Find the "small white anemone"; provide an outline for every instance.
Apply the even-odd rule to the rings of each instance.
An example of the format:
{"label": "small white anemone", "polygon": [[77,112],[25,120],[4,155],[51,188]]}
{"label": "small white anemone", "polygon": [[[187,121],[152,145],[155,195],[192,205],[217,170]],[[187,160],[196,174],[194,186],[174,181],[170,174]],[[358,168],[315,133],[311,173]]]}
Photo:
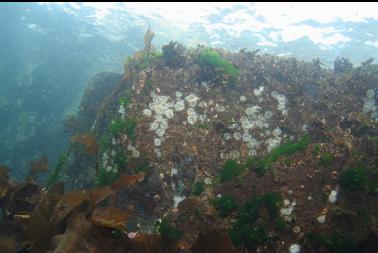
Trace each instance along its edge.
{"label": "small white anemone", "polygon": [[[161,152],[159,148],[155,148],[154,152],[156,153],[157,157],[161,157]],[[165,174],[161,173],[163,175],[162,179],[164,176],[164,175]]]}
{"label": "small white anemone", "polygon": [[239,132],[235,132],[233,135],[235,139],[236,140],[240,140],[241,138],[241,133]]}
{"label": "small white anemone", "polygon": [[178,91],[176,91],[175,94],[177,98],[181,98],[183,96],[182,92]]}
{"label": "small white anemone", "polygon": [[248,125],[249,124],[248,130],[249,129],[253,129],[255,126],[256,125],[254,121],[249,121]]}
{"label": "small white anemone", "polygon": [[242,126],[243,129],[251,129],[252,128],[250,123],[248,122],[243,122],[241,126]]}
{"label": "small white anemone", "polygon": [[195,107],[196,105],[196,101],[192,101],[188,103],[190,107]]}
{"label": "small white anemone", "polygon": [[264,122],[260,120],[256,120],[255,123],[255,124],[258,128],[262,129],[264,125]]}
{"label": "small white anemone", "polygon": [[151,117],[152,115],[152,111],[149,109],[147,108],[143,110],[143,115],[148,116],[146,117]]}
{"label": "small white anemone", "polygon": [[140,154],[138,150],[133,150],[132,153],[132,157],[134,158],[138,158]]}
{"label": "small white anemone", "polygon": [[220,112],[224,112],[226,110],[224,106],[220,105],[217,104],[215,108],[216,111]]}
{"label": "small white anemone", "polygon": [[366,91],[366,94],[367,98],[373,98],[375,95],[375,93],[373,89],[370,89]]}
{"label": "small white anemone", "polygon": [[212,183],[212,179],[210,177],[206,177],[204,181],[206,185],[210,185]]}
{"label": "small white anemone", "polygon": [[165,116],[169,119],[173,118],[174,114],[174,113],[172,109],[167,109],[165,112]]}
{"label": "small white anemone", "polygon": [[285,207],[290,206],[290,200],[286,199],[284,199],[283,203]]}
{"label": "small white anemone", "polygon": [[272,149],[273,149],[279,146],[281,142],[280,138],[275,138],[273,139],[268,139],[268,148],[267,146],[268,153],[270,153]]}
{"label": "small white anemone", "polygon": [[256,96],[260,96],[262,93],[264,89],[264,86],[259,86],[259,88],[258,89],[254,89],[253,91]]}
{"label": "small white anemone", "polygon": [[151,93],[150,91],[150,95],[153,99],[156,95],[156,92],[152,91]]}
{"label": "small white anemone", "polygon": [[157,114],[153,117],[155,117],[155,121],[159,122],[163,121],[163,116],[161,114]]}
{"label": "small white anemone", "polygon": [[165,129],[160,128],[156,130],[156,135],[160,137],[164,136],[165,132]]}
{"label": "small white anemone", "polygon": [[252,115],[261,111],[261,107],[256,105],[246,108],[246,111],[245,111],[247,115]]}
{"label": "small white anemone", "polygon": [[196,94],[192,93],[190,94],[189,95],[185,97],[186,101],[190,104],[189,105],[194,107],[196,104],[196,103],[199,98]]}
{"label": "small white anemone", "polygon": [[273,91],[272,90],[271,95],[273,98],[277,98],[278,94],[279,95],[277,91]]}
{"label": "small white anemone", "polygon": [[223,138],[226,140],[230,140],[231,138],[232,137],[230,133],[224,133]]}
{"label": "small white anemone", "polygon": [[166,120],[162,120],[160,123],[160,128],[164,130],[166,130],[168,128],[168,124]]}
{"label": "small white anemone", "polygon": [[194,108],[188,108],[187,113],[188,115],[195,114],[197,113],[195,111]]}
{"label": "small white anemone", "polygon": [[252,107],[247,107],[245,111],[246,114],[248,115],[252,115],[254,113]]}
{"label": "small white anemone", "polygon": [[169,99],[169,97],[167,96],[160,96],[160,102],[163,103],[167,103]]}
{"label": "small white anemone", "polygon": [[282,116],[287,116],[288,114],[288,110],[285,109],[281,111]]}
{"label": "small white anemone", "polygon": [[270,111],[266,111],[264,114],[264,117],[267,119],[271,119],[273,115],[274,114]]}
{"label": "small white anemone", "polygon": [[319,216],[317,217],[317,221],[320,223],[324,223],[326,219],[326,216],[324,215]]}
{"label": "small white anemone", "polygon": [[207,106],[207,103],[205,101],[201,101],[199,104],[199,107],[204,108],[208,107]]}
{"label": "small white anemone", "polygon": [[285,104],[286,102],[286,97],[285,96],[280,94],[280,95],[277,96],[277,101],[278,99],[279,104]]}
{"label": "small white anemone", "polygon": [[250,120],[245,116],[242,116],[240,120],[241,123],[244,124],[242,123],[246,123]]}
{"label": "small white anemone", "polygon": [[155,138],[154,141],[154,145],[156,146],[160,146],[161,144],[161,139],[159,138]]}
{"label": "small white anemone", "polygon": [[280,110],[281,111],[285,109],[286,108],[285,104],[278,104],[277,106],[277,110]]}
{"label": "small white anemone", "polygon": [[248,153],[249,156],[252,157],[256,156],[257,154],[258,153],[254,150],[250,150]]}
{"label": "small white anemone", "polygon": [[154,96],[153,99],[153,103],[157,104],[160,103],[160,96]]}
{"label": "small white anemone", "polygon": [[174,106],[176,111],[178,112],[184,110],[185,108],[184,100],[179,100],[179,102],[178,100]]}
{"label": "small white anemone", "polygon": [[337,191],[333,190],[332,190],[328,197],[328,201],[331,203],[335,203],[337,199]]}
{"label": "small white anemone", "polygon": [[243,137],[243,141],[248,142],[250,141],[252,137],[251,136],[249,133],[244,133],[242,139]]}
{"label": "small white anemone", "polygon": [[156,120],[154,122],[150,123],[150,130],[152,131],[156,131],[154,130],[158,129],[159,126]]}
{"label": "small white anemone", "polygon": [[363,108],[363,112],[366,114],[370,112],[375,112],[376,110],[375,102],[374,98],[369,98],[371,99],[367,99],[364,103]]}
{"label": "small white anemone", "polygon": [[280,211],[281,215],[286,216],[290,216],[292,212],[294,209],[294,207],[290,206],[286,208],[281,208]]}
{"label": "small white anemone", "polygon": [[300,253],[300,250],[301,248],[299,244],[294,244],[290,245],[289,249],[289,253]]}
{"label": "small white anemone", "polygon": [[228,127],[231,129],[237,128],[238,126],[238,124],[237,123],[233,123]]}
{"label": "small white anemone", "polygon": [[118,111],[121,115],[125,115],[126,111],[126,110],[123,104],[121,104]]}
{"label": "small white anemone", "polygon": [[273,133],[274,136],[278,136],[281,135],[282,132],[280,128],[278,127],[274,129],[272,133]]}
{"label": "small white anemone", "polygon": [[245,102],[247,99],[245,96],[240,96],[240,102]]}
{"label": "small white anemone", "polygon": [[249,141],[249,144],[254,147],[254,146],[258,146],[259,144],[259,143],[255,138],[251,138]]}
{"label": "small white anemone", "polygon": [[194,125],[197,121],[198,117],[197,114],[190,114],[189,116],[188,114],[187,120],[189,124]]}
{"label": "small white anemone", "polygon": [[238,160],[240,157],[240,153],[237,151],[231,151],[230,154],[230,159],[234,160]]}

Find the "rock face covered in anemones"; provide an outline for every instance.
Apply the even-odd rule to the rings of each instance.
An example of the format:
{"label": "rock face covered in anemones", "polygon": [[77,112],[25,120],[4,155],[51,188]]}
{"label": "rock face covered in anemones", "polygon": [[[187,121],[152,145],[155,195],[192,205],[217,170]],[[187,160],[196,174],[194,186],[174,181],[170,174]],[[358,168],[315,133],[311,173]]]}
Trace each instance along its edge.
{"label": "rock face covered in anemones", "polygon": [[[277,224],[268,225],[269,238],[279,238],[286,242],[272,246],[276,252],[298,252],[307,250],[308,245],[296,244],[303,241],[300,237],[311,230],[309,224],[320,224],[325,231],[330,232],[333,206],[344,203],[340,199],[337,175],[341,174],[347,164],[354,164],[345,156],[362,143],[356,132],[360,133],[354,122],[364,118],[375,120],[375,99],[378,80],[371,70],[358,69],[354,72],[342,73],[320,68],[316,64],[299,61],[293,58],[283,58],[242,51],[235,53],[215,50],[206,56],[216,55],[223,60],[213,66],[204,64],[200,56],[205,50],[202,46],[184,51],[180,45],[180,52],[159,55],[151,53],[143,58],[133,59],[126,64],[123,80],[113,86],[97,108],[96,115],[92,115],[93,129],[99,140],[105,137],[99,153],[102,160],[99,166],[106,165],[105,173],[133,174],[142,171],[147,174],[145,181],[132,191],[126,190],[120,192],[116,202],[120,207],[136,211],[129,223],[129,229],[148,232],[153,230],[153,221],[166,215],[174,216],[182,230],[192,233],[189,222],[179,220],[183,217],[180,202],[195,194],[200,202],[210,204],[214,199],[232,196],[237,204],[254,203],[258,206],[266,200],[247,201],[270,192],[279,192],[283,198],[273,205],[276,210],[260,211],[261,220],[276,222],[291,228],[294,233],[273,232]],[[243,222],[230,222],[243,216],[238,214],[241,209],[226,210],[231,218],[224,221],[228,227],[242,226]],[[233,242],[245,246],[246,242],[234,235]],[[228,160],[236,161],[227,172],[224,167]],[[212,217],[210,227],[217,227],[217,216]],[[311,136],[311,143],[301,141],[303,136]],[[360,83],[360,74],[371,81]],[[264,249],[254,244],[249,249]],[[194,215],[191,222],[198,223]],[[276,215],[271,220],[268,215]],[[88,183],[93,179],[87,177]],[[195,240],[186,236],[189,241]]]}

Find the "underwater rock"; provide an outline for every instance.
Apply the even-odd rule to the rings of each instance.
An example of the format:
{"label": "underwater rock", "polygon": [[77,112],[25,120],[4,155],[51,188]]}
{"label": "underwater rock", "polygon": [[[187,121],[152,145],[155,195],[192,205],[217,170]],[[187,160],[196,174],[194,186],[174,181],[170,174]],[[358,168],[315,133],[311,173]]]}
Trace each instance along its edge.
{"label": "underwater rock", "polygon": [[[377,204],[374,198],[377,187],[375,164],[377,155],[376,142],[375,106],[377,76],[356,70],[347,59],[336,59],[334,70],[323,68],[319,61],[308,62],[268,55],[260,55],[242,50],[236,53],[199,46],[188,50],[173,42],[163,47],[163,54],[155,53],[151,44],[154,34],[149,28],[144,37],[144,48],[127,61],[123,80],[116,74],[101,74],[86,91],[79,113],[71,121],[71,144],[78,144],[66,155],[67,167],[64,172],[78,184],[69,185],[73,189],[64,193],[61,186],[56,186],[54,197],[48,198],[42,187],[32,183],[10,188],[5,170],[0,171],[2,206],[20,225],[30,222],[30,226],[22,228],[26,243],[31,243],[37,248],[50,246],[50,252],[172,252],[178,251],[209,252],[314,252],[318,247],[304,238],[306,234],[315,230],[323,235],[337,230],[362,243],[370,235],[362,219],[344,217],[363,209],[367,217],[376,217]],[[363,176],[354,170],[356,164],[364,164]],[[35,163],[35,172],[48,166],[42,163]],[[85,181],[87,188],[75,189]],[[43,224],[40,229],[34,228],[37,223]],[[160,235],[153,234],[158,226]]]}

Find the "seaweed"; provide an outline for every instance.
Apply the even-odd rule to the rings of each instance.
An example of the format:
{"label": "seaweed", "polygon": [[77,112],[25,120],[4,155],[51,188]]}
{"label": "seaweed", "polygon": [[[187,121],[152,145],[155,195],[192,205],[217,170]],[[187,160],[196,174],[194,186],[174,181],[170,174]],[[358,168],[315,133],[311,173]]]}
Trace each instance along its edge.
{"label": "seaweed", "polygon": [[153,85],[152,80],[151,79],[147,79],[146,82],[146,87],[149,89],[151,89]]}
{"label": "seaweed", "polygon": [[110,122],[108,130],[112,137],[117,138],[123,133],[126,133],[128,137],[132,140],[135,140],[136,136],[135,127],[136,127],[136,123],[135,119],[129,118],[124,119],[118,118],[116,118]]}
{"label": "seaweed", "polygon": [[143,40],[144,44],[144,48],[143,50],[148,53],[150,52],[152,48],[152,44],[151,43],[155,35],[155,34],[151,29],[149,24],[148,29],[145,34]]}
{"label": "seaweed", "polygon": [[221,57],[219,53],[210,48],[206,48],[200,55],[198,59],[199,64],[208,65],[214,68],[220,68],[228,75],[232,77],[236,76],[239,74],[239,70],[229,61]]}
{"label": "seaweed", "polygon": [[60,155],[56,164],[48,176],[47,182],[46,185],[46,189],[49,189],[59,181],[61,177],[61,173],[68,160],[69,156],[70,151],[71,153],[72,147],[71,145],[69,149],[66,153]]}
{"label": "seaweed", "polygon": [[347,73],[352,72],[353,68],[353,64],[351,62],[348,58],[341,57],[337,57],[334,62],[334,73],[339,74],[343,73]]}
{"label": "seaweed", "polygon": [[120,175],[119,174],[118,170],[108,169],[110,170],[108,170],[104,168],[100,168],[96,176],[95,175],[94,183],[96,187],[101,187],[106,186],[112,184],[115,180],[119,178]]}
{"label": "seaweed", "polygon": [[310,140],[309,135],[305,134],[298,142],[294,142],[290,141],[275,148],[271,150],[271,151],[268,157],[267,162],[270,163],[277,161],[282,156],[288,156],[293,154],[299,151],[303,151],[307,147],[310,142]]}
{"label": "seaweed", "polygon": [[372,144],[373,148],[377,150],[378,148],[378,136],[374,136],[370,135],[368,137],[368,141]]}
{"label": "seaweed", "polygon": [[125,124],[123,120],[121,118],[117,118],[113,120],[112,120],[109,125],[108,130],[112,137],[117,138],[123,132],[125,128]]}
{"label": "seaweed", "polygon": [[287,226],[286,221],[280,216],[276,218],[276,229],[281,232],[284,232],[286,230]]}
{"label": "seaweed", "polygon": [[327,152],[323,154],[320,157],[320,164],[326,166],[332,165],[331,164],[333,160],[333,155],[330,153]]}
{"label": "seaweed", "polygon": [[144,54],[141,58],[138,65],[141,69],[145,69],[149,66],[156,60],[162,58],[163,54],[162,52],[152,52],[148,54]]}
{"label": "seaweed", "polygon": [[176,241],[182,238],[183,234],[183,232],[175,226],[173,225],[171,221],[168,217],[164,217],[161,221],[157,221],[155,224],[155,227],[158,233],[164,238],[166,238],[170,240]]}
{"label": "seaweed", "polygon": [[150,172],[151,168],[150,164],[148,160],[146,160],[142,162],[141,165],[140,165],[135,168],[135,172],[138,173],[142,172],[148,174],[146,173]]}
{"label": "seaweed", "polygon": [[236,202],[232,196],[221,196],[223,197],[218,197],[212,200],[212,203],[216,210],[217,210],[218,214],[221,218],[224,218],[231,214],[232,211],[236,209],[237,209],[238,206],[237,206]]}
{"label": "seaweed", "polygon": [[276,192],[268,192],[268,193],[250,200],[245,203],[238,212],[237,220],[229,231],[230,238],[236,246],[244,246],[251,250],[255,250],[259,244],[264,243],[267,239],[267,234],[266,229],[263,223],[258,222],[258,225],[256,221],[260,216],[260,211],[263,207],[267,208],[270,216],[271,220],[276,220],[276,227],[277,225],[283,230],[282,222],[279,218],[278,211],[279,206],[282,199],[281,195]]}
{"label": "seaweed", "polygon": [[311,242],[317,247],[324,247],[331,253],[354,253],[358,252],[357,243],[357,242],[349,238],[347,238],[334,234],[330,236],[326,236],[318,233],[311,232],[306,235],[306,236],[310,242]]}
{"label": "seaweed", "polygon": [[192,194],[196,196],[198,196],[204,191],[205,187],[204,183],[202,182],[195,182],[192,186]]}
{"label": "seaweed", "polygon": [[229,231],[229,235],[231,240],[237,247],[242,245],[250,249],[256,248],[259,244],[264,242],[267,238],[265,227],[261,225],[254,225],[255,222],[258,217],[258,213],[260,208],[260,199],[255,199],[245,203],[241,210],[239,212],[236,223],[232,227]]}
{"label": "seaweed", "polygon": [[186,57],[183,55],[185,51],[186,50],[184,46],[176,42],[171,41],[169,44],[162,47],[163,57],[167,66],[171,68],[177,69],[181,67],[185,64]]}
{"label": "seaweed", "polygon": [[271,150],[271,152],[265,158],[261,159],[257,159],[251,158],[247,160],[246,167],[254,169],[257,175],[261,176],[265,174],[265,172],[271,168],[272,163],[277,161],[283,156],[289,156],[297,152],[302,151],[309,145],[310,141],[309,135],[306,134],[297,142],[290,141],[275,148]]}
{"label": "seaweed", "polygon": [[129,161],[129,157],[128,157],[127,153],[122,150],[117,152],[116,152],[114,156],[114,161],[118,168],[123,168],[127,167],[128,161]]}
{"label": "seaweed", "polygon": [[279,216],[278,211],[279,206],[282,201],[282,196],[277,192],[268,192],[262,196],[262,201],[268,210],[271,217],[272,218],[276,218]]}
{"label": "seaweed", "polygon": [[131,100],[130,96],[126,97],[122,97],[118,99],[120,100],[118,100],[120,105],[124,105],[122,106],[126,107],[130,104]]}
{"label": "seaweed", "polygon": [[198,124],[196,125],[197,129],[202,129],[206,130],[210,129],[210,125],[208,124]]}
{"label": "seaweed", "polygon": [[211,81],[218,81],[220,77],[227,80],[229,84],[240,74],[240,70],[234,66],[231,62],[224,58],[216,51],[210,48],[205,48],[198,57],[197,61],[202,67],[206,68],[210,68],[210,70],[206,72],[207,79]]}
{"label": "seaweed", "polygon": [[220,173],[220,179],[221,183],[232,180],[239,176],[244,170],[245,167],[243,165],[239,164],[238,164],[236,160],[227,160],[224,165]]}
{"label": "seaweed", "polygon": [[351,190],[361,190],[365,189],[368,185],[369,184],[368,173],[367,169],[358,167],[359,168],[351,168],[346,170],[341,173],[338,180],[341,187]]}
{"label": "seaweed", "polygon": [[319,156],[320,148],[320,144],[318,143],[319,144],[314,144],[313,147],[312,152],[312,156],[314,159],[317,158],[318,154]]}
{"label": "seaweed", "polygon": [[135,141],[136,136],[136,132],[135,129],[137,124],[135,119],[131,118],[126,118],[125,121],[125,131],[128,137],[133,141]]}

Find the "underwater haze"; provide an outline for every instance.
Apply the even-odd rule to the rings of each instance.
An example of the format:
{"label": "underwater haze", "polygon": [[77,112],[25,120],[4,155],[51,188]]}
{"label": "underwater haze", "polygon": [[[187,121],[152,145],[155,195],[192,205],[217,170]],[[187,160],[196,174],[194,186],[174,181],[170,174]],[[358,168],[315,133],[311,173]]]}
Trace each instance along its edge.
{"label": "underwater haze", "polygon": [[137,253],[158,253],[317,252],[342,253],[355,252],[378,253],[378,64],[378,3],[256,3],[236,2],[214,3],[132,3],[36,2],[32,3],[0,3],[0,10],[0,253],[124,252]]}

